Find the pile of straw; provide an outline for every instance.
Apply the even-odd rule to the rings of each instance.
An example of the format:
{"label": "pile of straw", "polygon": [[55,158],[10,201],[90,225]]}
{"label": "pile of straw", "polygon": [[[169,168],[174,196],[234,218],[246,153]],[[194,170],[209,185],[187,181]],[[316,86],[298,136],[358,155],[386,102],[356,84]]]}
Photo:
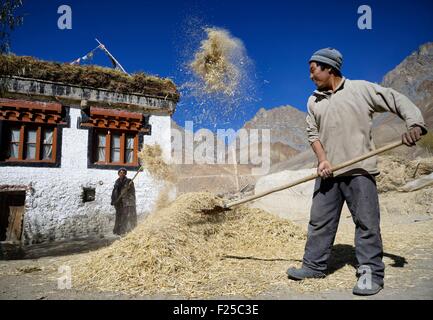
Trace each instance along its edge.
{"label": "pile of straw", "polygon": [[191,70],[205,83],[205,90],[211,93],[216,92],[221,92],[229,96],[234,95],[236,91],[242,76],[242,71],[237,64],[239,57],[243,56],[244,46],[240,40],[231,36],[228,31],[216,28],[206,28],[207,38],[202,41],[200,49],[195,55],[194,60],[190,64]]}
{"label": "pile of straw", "polygon": [[408,182],[429,174],[433,172],[433,157],[422,158],[411,160],[402,157],[391,155],[379,157],[378,166],[381,173],[377,178],[378,191],[382,193],[392,191],[397,191]]}
{"label": "pile of straw", "polygon": [[141,162],[144,167],[150,174],[150,175],[156,179],[171,182],[176,182],[176,176],[173,168],[165,162],[162,156],[162,150],[159,144],[153,145],[144,145],[138,156]]}
{"label": "pile of straw", "polygon": [[[127,236],[115,242],[109,247],[83,256],[72,262],[73,278],[74,287],[79,287],[90,290],[111,291],[119,291],[131,294],[169,294],[187,297],[225,296],[230,295],[253,296],[265,291],[273,284],[285,278],[283,269],[291,259],[298,259],[302,252],[305,241],[305,233],[298,227],[288,221],[269,214],[259,209],[241,207],[228,212],[212,215],[204,215],[202,209],[210,209],[217,205],[221,205],[221,199],[209,193],[190,193],[181,196],[167,208],[152,214]],[[271,272],[270,267],[274,269],[276,261],[278,271]]]}

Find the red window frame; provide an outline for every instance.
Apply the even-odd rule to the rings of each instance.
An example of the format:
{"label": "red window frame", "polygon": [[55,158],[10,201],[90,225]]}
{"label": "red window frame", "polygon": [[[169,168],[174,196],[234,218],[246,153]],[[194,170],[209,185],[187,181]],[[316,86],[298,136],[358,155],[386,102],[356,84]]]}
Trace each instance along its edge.
{"label": "red window frame", "polygon": [[[139,165],[138,158],[138,152],[139,136],[138,132],[120,130],[106,129],[95,128],[93,136],[93,141],[94,145],[93,152],[93,163],[99,165],[119,165],[127,167],[134,167]],[[134,141],[133,146],[133,162],[129,163],[125,162],[126,149],[126,138],[128,135],[133,137]],[[112,143],[114,135],[120,135],[120,152],[119,161],[113,161],[112,156],[112,151],[113,147]],[[98,161],[98,152],[99,150],[98,137],[100,133],[105,134],[105,157],[104,161]]]}
{"label": "red window frame", "polygon": [[[9,151],[7,152],[7,156],[5,162],[47,163],[55,163],[57,158],[57,132],[58,128],[54,125],[44,125],[13,122],[7,123],[7,144],[4,146],[10,149],[12,128],[19,128],[20,132],[20,136],[18,150],[18,158],[13,158],[9,156]],[[47,128],[53,129],[52,153],[50,159],[43,159],[43,155],[42,155],[44,143],[43,142],[43,135],[42,131]],[[35,159],[28,159],[26,156],[27,133],[30,129],[36,130],[36,144]]]}
{"label": "red window frame", "polygon": [[[64,108],[60,103],[56,103],[36,101],[31,101],[16,99],[0,98],[0,120],[3,121],[4,129],[2,136],[1,146],[2,150],[0,163],[11,163],[15,162],[26,163],[43,163],[56,165],[59,160],[61,141],[58,139],[61,131],[61,126],[68,125],[64,116]],[[30,128],[36,130],[36,142],[35,159],[26,159],[26,145],[27,133]],[[51,156],[49,159],[43,159],[43,151],[44,147],[43,138],[43,129],[48,128],[53,129],[53,134]],[[10,157],[9,151],[11,140],[11,128],[19,128],[20,134],[17,157]],[[7,150],[2,149],[7,147]]]}

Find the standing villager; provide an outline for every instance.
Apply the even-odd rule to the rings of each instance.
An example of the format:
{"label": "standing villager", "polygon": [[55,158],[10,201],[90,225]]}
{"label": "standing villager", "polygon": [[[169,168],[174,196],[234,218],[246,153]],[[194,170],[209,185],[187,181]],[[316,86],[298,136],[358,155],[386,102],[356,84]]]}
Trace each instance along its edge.
{"label": "standing villager", "polygon": [[384,276],[383,249],[380,228],[380,211],[375,176],[379,174],[376,157],[369,158],[340,171],[334,176],[331,164],[335,165],[362,155],[375,149],[372,137],[372,118],[374,112],[393,112],[406,122],[407,132],[402,135],[402,143],[412,147],[427,130],[420,110],[405,96],[390,88],[385,88],[371,82],[345,79],[340,72],[343,60],[340,52],[332,48],[326,48],[315,52],[309,61],[310,67],[310,77],[318,89],[308,98],[307,132],[309,141],[318,159],[317,171],[321,178],[316,180],[308,228],[308,233],[302,268],[289,268],[287,272],[290,279],[301,280],[308,278],[322,278],[326,276],[327,264],[335,238],[343,204],[347,203],[356,227],[355,232],[355,248],[358,265],[357,270],[358,280],[352,291],[358,295],[370,295],[378,293],[384,287]]}
{"label": "standing villager", "polygon": [[137,224],[136,204],[135,189],[134,184],[132,180],[126,177],[128,171],[124,168],[120,168],[118,172],[119,177],[116,181],[112,192],[111,205],[114,205],[116,212],[115,223],[113,233],[119,235],[123,235],[132,230]]}

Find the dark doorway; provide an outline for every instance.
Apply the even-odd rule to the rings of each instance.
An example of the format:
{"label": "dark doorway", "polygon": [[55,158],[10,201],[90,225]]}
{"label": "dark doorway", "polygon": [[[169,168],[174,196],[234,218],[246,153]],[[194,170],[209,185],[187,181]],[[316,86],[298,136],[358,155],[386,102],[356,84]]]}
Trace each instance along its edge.
{"label": "dark doorway", "polygon": [[25,200],[25,191],[8,191],[6,192],[0,192],[0,241],[21,241],[22,230]]}

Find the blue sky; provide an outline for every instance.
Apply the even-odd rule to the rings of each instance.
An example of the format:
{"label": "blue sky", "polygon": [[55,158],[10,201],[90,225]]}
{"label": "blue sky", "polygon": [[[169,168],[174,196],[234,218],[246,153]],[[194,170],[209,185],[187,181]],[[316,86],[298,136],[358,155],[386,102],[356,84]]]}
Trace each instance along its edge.
{"label": "blue sky", "polygon": [[[316,49],[329,46],[339,49],[344,55],[343,74],[349,78],[380,82],[384,75],[422,44],[433,40],[433,0],[371,1],[284,1],[280,0],[254,1],[229,0],[139,1],[128,0],[118,1],[86,1],[24,0],[24,24],[12,33],[12,51],[18,55],[30,55],[46,60],[71,61],[85,54],[96,46],[95,37],[100,39],[129,72],[140,71],[171,78],[180,85],[183,79],[179,64],[185,60],[184,52],[198,45],[198,39],[188,39],[185,26],[192,19],[198,19],[205,26],[214,26],[224,28],[243,41],[249,56],[254,62],[255,68],[254,80],[257,86],[256,101],[242,106],[245,111],[242,115],[234,114],[228,123],[217,125],[237,129],[254,115],[261,106],[267,109],[288,104],[305,111],[307,99],[314,87],[309,78],[307,60]],[[368,4],[372,8],[373,30],[361,30],[357,28],[358,6]],[[72,7],[72,30],[61,30],[57,28],[58,13],[57,9],[62,3]],[[183,99],[173,118],[181,124],[192,115],[183,111],[192,108],[188,99]],[[109,60],[99,52],[92,61],[97,64],[109,66]],[[202,126],[211,127],[210,123],[203,122]]]}

